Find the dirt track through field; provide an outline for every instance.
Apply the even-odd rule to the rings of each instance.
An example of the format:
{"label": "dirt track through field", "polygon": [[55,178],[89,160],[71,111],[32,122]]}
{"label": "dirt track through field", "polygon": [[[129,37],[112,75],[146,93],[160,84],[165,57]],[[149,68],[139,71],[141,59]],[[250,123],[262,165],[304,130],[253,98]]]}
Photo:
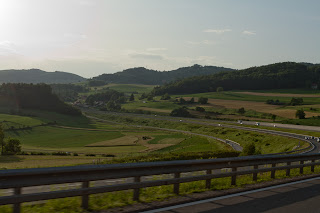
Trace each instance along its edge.
{"label": "dirt track through field", "polygon": [[320,97],[320,93],[319,95],[315,94],[292,94],[276,93],[267,93],[251,92],[235,92],[235,93],[251,95],[258,96],[262,96],[279,97]]}

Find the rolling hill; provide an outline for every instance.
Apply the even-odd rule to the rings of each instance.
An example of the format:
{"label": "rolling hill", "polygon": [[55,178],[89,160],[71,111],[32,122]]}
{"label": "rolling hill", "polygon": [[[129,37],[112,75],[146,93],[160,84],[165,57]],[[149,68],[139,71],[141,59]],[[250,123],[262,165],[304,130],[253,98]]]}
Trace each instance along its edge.
{"label": "rolling hill", "polygon": [[57,71],[53,72],[48,72],[38,69],[21,70],[17,70],[11,69],[13,70],[0,70],[0,83],[45,83],[49,84],[56,83],[73,83],[85,81],[86,79],[78,75],[70,73]]}
{"label": "rolling hill", "polygon": [[220,72],[212,75],[202,76],[196,76],[176,81],[156,88],[151,92],[158,96],[166,93],[173,94],[185,94],[209,92],[215,91],[219,87],[223,87],[224,90],[250,90],[273,89],[305,88],[311,88],[311,85],[320,85],[320,66],[316,65],[308,66],[302,63],[288,62],[281,63],[278,63],[255,67],[229,72]]}
{"label": "rolling hill", "polygon": [[105,81],[107,83],[130,84],[137,84],[156,85],[160,85],[180,79],[183,79],[188,77],[197,76],[208,75],[216,73],[223,71],[233,71],[233,69],[221,67],[211,66],[202,66],[197,64],[190,67],[183,67],[175,70],[169,71],[158,71],[147,69],[143,67],[133,68],[128,69],[112,74],[103,74],[99,76],[93,78],[93,80]]}

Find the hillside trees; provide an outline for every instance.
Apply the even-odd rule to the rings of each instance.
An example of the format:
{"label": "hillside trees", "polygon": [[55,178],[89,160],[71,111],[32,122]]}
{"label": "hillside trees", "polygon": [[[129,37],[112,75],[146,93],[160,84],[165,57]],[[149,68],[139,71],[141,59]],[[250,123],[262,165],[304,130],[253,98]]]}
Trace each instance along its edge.
{"label": "hillside trees", "polygon": [[195,65],[188,67],[183,67],[175,70],[169,71],[164,71],[162,72],[154,70],[147,69],[143,67],[139,67],[127,69],[113,74],[103,74],[99,76],[93,78],[92,80],[98,80],[103,81],[109,83],[132,84],[160,85],[171,82],[177,80],[189,77],[203,75],[207,75],[223,71],[232,71],[233,69],[221,67],[211,66],[203,66],[195,64]]}
{"label": "hillside trees", "polygon": [[56,112],[65,114],[74,115],[81,115],[81,111],[65,103],[59,99],[57,95],[53,94],[50,86],[45,84],[27,84],[19,83],[17,84],[10,83],[6,84],[2,84],[0,88],[0,106],[12,109],[12,110],[27,109],[44,110]]}
{"label": "hillside trees", "polygon": [[3,155],[4,149],[4,144],[5,146],[4,141],[4,133],[2,127],[2,125],[0,125],[0,137],[1,151],[1,155]]}
{"label": "hillside trees", "polygon": [[205,76],[198,76],[187,78],[157,87],[156,86],[152,92],[156,95],[161,95],[166,93],[173,94],[189,94],[196,93],[211,92],[213,88],[223,87],[224,90],[235,90],[233,89],[243,90],[278,89],[285,88],[304,88],[306,81],[320,81],[320,66],[316,66],[308,67],[303,64],[291,62],[285,62],[283,63],[279,63],[257,67],[252,67],[247,69],[235,71],[227,71]]}
{"label": "hillside trees", "polygon": [[104,102],[106,103],[110,101],[115,101],[121,103],[123,103],[125,100],[124,93],[119,92],[111,89],[109,89],[101,93],[99,93],[93,94],[88,96],[86,100],[86,103],[90,105],[94,105],[95,102]]}

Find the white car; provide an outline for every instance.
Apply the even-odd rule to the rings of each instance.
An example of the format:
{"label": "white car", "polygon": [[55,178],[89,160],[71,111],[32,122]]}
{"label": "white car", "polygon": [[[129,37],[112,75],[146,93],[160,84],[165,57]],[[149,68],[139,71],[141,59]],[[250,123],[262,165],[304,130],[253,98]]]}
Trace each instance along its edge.
{"label": "white car", "polygon": [[261,124],[258,122],[257,121],[255,125],[258,126]]}

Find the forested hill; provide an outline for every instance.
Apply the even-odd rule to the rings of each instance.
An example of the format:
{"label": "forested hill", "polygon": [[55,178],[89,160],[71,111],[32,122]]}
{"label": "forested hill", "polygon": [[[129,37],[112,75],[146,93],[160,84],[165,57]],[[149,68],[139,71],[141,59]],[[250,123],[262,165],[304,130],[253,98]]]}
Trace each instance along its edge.
{"label": "forested hill", "polygon": [[79,82],[87,80],[86,79],[82,77],[75,74],[64,72],[57,71],[53,72],[48,72],[37,69],[31,69],[29,70],[0,70],[0,83],[49,83],[47,84],[56,83],[72,83]]}
{"label": "forested hill", "polygon": [[18,112],[22,109],[26,109],[43,110],[56,112],[64,114],[75,115],[81,115],[81,112],[77,109],[65,103],[59,99],[57,95],[53,94],[50,86],[45,84],[39,84],[9,83],[5,83],[0,86],[0,107],[2,110],[6,109],[11,111],[9,112]]}
{"label": "forested hill", "polygon": [[284,62],[257,67],[252,67],[247,69],[229,72],[222,72],[207,76],[200,76],[192,77],[177,81],[155,88],[152,92],[156,95],[161,95],[166,93],[173,94],[186,94],[206,92],[216,91],[217,87],[223,87],[224,90],[250,90],[269,89],[292,88],[310,88],[313,83],[320,85],[320,65],[308,66],[302,63]]}
{"label": "forested hill", "polygon": [[142,67],[136,68],[127,69],[123,71],[112,74],[103,74],[99,76],[93,78],[93,80],[99,80],[104,81],[107,83],[135,84],[161,85],[162,84],[177,80],[177,79],[181,79],[194,76],[207,75],[223,71],[231,71],[232,69],[222,67],[194,65],[190,67],[185,67],[170,71],[161,71],[163,72],[147,69]]}

